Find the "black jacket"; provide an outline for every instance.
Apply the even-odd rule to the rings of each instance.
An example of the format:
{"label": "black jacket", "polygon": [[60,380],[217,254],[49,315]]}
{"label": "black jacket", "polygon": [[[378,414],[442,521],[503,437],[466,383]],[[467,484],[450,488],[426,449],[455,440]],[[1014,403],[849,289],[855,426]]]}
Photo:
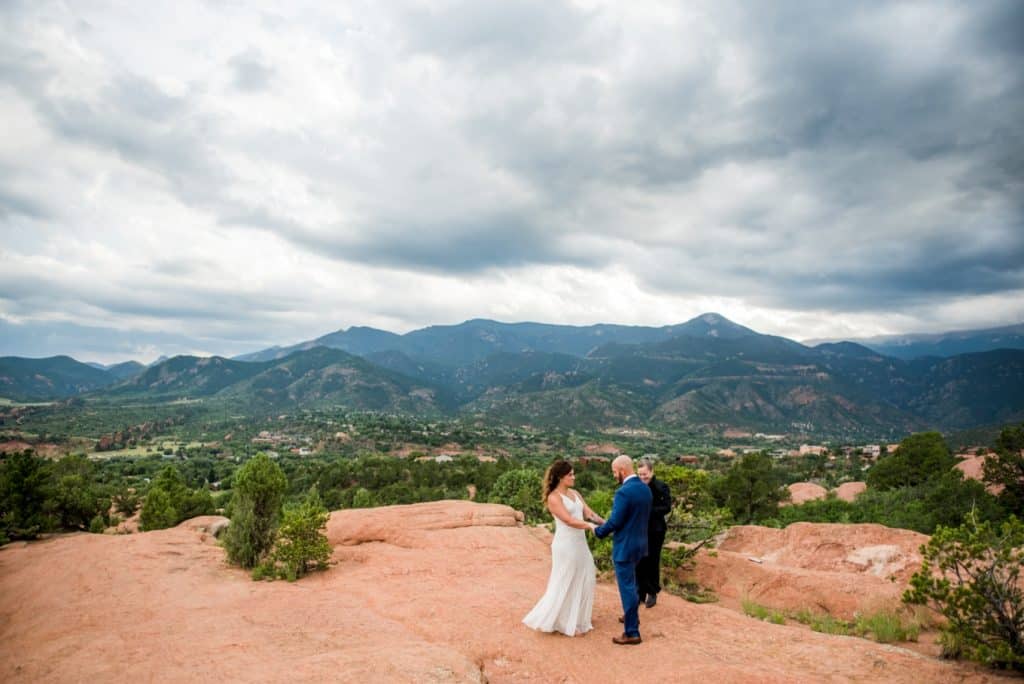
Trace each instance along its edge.
{"label": "black jacket", "polygon": [[665,517],[671,510],[672,506],[672,501],[670,491],[668,485],[653,476],[648,484],[653,497],[648,526],[648,534],[655,533],[664,533],[667,529]]}

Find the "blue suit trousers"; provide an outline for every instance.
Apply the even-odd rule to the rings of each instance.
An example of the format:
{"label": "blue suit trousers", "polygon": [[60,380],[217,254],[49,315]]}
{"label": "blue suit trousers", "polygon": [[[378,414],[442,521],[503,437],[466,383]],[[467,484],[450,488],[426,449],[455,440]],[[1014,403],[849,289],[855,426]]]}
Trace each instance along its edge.
{"label": "blue suit trousers", "polygon": [[626,636],[636,637],[640,636],[638,611],[639,601],[638,590],[636,580],[636,568],[637,562],[623,561],[615,561],[614,565],[617,583],[624,612],[624,632]]}

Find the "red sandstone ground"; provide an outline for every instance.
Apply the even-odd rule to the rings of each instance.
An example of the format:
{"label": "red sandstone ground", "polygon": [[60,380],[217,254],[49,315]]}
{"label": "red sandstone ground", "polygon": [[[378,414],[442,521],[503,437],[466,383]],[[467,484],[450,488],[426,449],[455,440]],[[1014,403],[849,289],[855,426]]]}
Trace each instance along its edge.
{"label": "red sandstone ground", "polygon": [[[547,532],[522,526],[511,508],[466,501],[333,513],[328,531],[335,549],[332,568],[294,583],[258,583],[225,563],[223,551],[205,530],[218,518],[199,518],[169,530],[120,536],[79,534],[0,549],[0,679],[6,682],[126,681],[581,682],[914,682],[996,682],[1000,677],[967,665],[938,661],[898,647],[760,622],[717,605],[695,605],[664,593],[657,607],[641,614],[644,643],[638,647],[614,647],[609,639],[618,632],[619,599],[614,584],[598,584],[593,633],[575,638],[534,633],[519,622],[544,590],[550,563]],[[738,530],[719,555],[757,552],[781,565],[826,555],[797,542],[815,537],[812,527],[760,541],[755,529]],[[888,571],[902,578],[906,570],[885,566],[881,582]],[[833,566],[837,575],[844,563],[836,553]],[[878,541],[866,530],[860,539]]]}

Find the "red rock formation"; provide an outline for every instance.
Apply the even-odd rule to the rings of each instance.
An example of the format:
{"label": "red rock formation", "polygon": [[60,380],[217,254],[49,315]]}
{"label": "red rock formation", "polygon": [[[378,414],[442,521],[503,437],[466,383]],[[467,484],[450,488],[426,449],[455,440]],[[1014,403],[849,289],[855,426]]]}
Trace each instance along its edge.
{"label": "red rock formation", "polygon": [[853,502],[856,498],[858,496],[867,489],[866,483],[862,482],[849,482],[841,485],[835,490],[837,498],[844,501]]}
{"label": "red rock formation", "polygon": [[816,484],[805,482],[799,482],[788,485],[787,489],[790,491],[790,501],[783,504],[798,505],[809,501],[827,498],[828,491],[823,487]]}
{"label": "red rock formation", "polygon": [[[439,503],[333,513],[328,532],[336,545],[331,568],[296,582],[253,582],[245,571],[228,566],[209,531],[221,518],[197,518],[172,529],[124,536],[77,534],[0,549],[0,681],[134,681],[555,682],[713,681],[719,684],[734,682],[992,682],[998,677],[967,666],[924,657],[901,648],[759,622],[718,605],[695,605],[664,593],[656,608],[641,612],[643,643],[640,647],[614,648],[609,639],[621,631],[619,596],[613,584],[598,584],[592,633],[575,638],[532,632],[519,622],[544,590],[550,564],[549,536],[518,524],[517,513],[505,507],[462,502]],[[724,545],[775,557],[779,565],[813,558],[818,573],[829,546],[851,538],[878,543],[877,532],[821,533],[811,527],[800,533],[781,531],[771,539],[742,528]],[[838,567],[853,564],[847,550],[829,556]],[[843,573],[823,574],[823,583]]]}
{"label": "red rock formation", "polygon": [[[983,481],[983,469],[987,454],[982,454],[965,458],[956,464],[953,468],[960,470],[966,479],[971,479],[979,481]],[[1003,490],[1005,486],[1001,485],[988,485],[985,490],[994,495],[999,495]]]}
{"label": "red rock formation", "polygon": [[694,575],[695,580],[725,597],[736,599],[749,598],[755,602],[781,610],[796,611],[805,608],[850,620],[856,613],[899,608],[901,595],[911,575],[920,567],[921,559],[918,549],[929,538],[919,533],[872,524],[855,525],[796,523],[782,530],[755,526],[732,527],[714,555],[701,554]]}

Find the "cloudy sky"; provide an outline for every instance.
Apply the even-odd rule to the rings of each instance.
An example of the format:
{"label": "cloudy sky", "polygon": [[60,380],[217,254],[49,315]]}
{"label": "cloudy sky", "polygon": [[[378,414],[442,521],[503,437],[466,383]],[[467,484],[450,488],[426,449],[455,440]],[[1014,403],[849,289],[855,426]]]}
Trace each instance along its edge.
{"label": "cloudy sky", "polygon": [[1024,2],[590,2],[535,1],[250,3],[239,0],[154,2],[3,0],[0,14],[0,354],[43,356],[61,353],[102,363],[180,353],[236,354],[310,338],[355,324],[400,331],[480,317],[509,321],[669,325],[712,310],[757,330],[804,340],[986,327],[1024,320]]}

